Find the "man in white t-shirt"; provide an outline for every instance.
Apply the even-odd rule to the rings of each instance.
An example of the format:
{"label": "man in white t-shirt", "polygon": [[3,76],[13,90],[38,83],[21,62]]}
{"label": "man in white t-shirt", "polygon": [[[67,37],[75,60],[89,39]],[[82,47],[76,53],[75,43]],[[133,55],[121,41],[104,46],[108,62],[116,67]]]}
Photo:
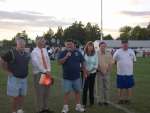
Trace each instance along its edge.
{"label": "man in white t-shirt", "polygon": [[117,103],[122,104],[128,104],[130,103],[130,99],[132,95],[132,88],[134,85],[133,68],[133,62],[136,61],[136,57],[134,52],[133,50],[128,48],[128,41],[124,40],[123,42],[122,40],[122,48],[119,49],[114,53],[113,58],[115,62],[116,60],[117,64],[117,86],[118,90],[119,102]]}

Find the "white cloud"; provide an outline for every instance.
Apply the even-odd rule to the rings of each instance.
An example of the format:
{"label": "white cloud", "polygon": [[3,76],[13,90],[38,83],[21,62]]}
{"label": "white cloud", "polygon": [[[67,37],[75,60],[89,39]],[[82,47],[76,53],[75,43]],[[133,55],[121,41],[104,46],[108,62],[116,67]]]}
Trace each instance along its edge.
{"label": "white cloud", "polygon": [[20,11],[8,12],[10,11],[0,11],[0,27],[1,25],[0,32],[0,38],[4,39],[5,38],[10,39],[8,38],[12,38],[15,34],[15,33],[20,32],[23,30],[27,30],[29,34],[29,36],[33,38],[34,37],[37,35],[41,34],[46,31],[49,27],[53,28],[57,28],[59,26],[66,26],[71,24],[71,23],[64,20],[60,20],[55,17],[51,16],[47,16],[43,14],[38,12]]}
{"label": "white cloud", "polygon": [[143,16],[141,17],[146,16],[150,16],[150,11],[122,11],[121,13],[126,15],[133,16]]}
{"label": "white cloud", "polygon": [[[69,25],[76,20],[81,21],[85,24],[87,22],[95,23],[100,25],[100,17],[101,19],[100,12],[100,0],[0,0],[0,36],[1,38],[1,34],[4,34],[3,30],[5,29],[5,31],[6,35],[10,34],[11,38],[13,36],[12,31],[19,32],[23,29],[27,29],[28,33],[31,34],[35,34],[32,32],[40,33],[47,29],[49,27],[64,26]],[[114,34],[118,34],[117,31],[119,28],[125,25],[130,25],[132,26],[139,23],[143,23],[148,22],[149,18],[150,19],[148,14],[146,15],[138,12],[150,11],[150,6],[149,8],[150,0],[103,0],[103,8],[104,32],[113,34],[114,37],[115,35]],[[6,32],[8,31],[9,33]]]}
{"label": "white cloud", "polygon": [[38,12],[27,12],[25,11],[21,12],[23,11],[16,12],[0,11],[0,24],[1,28],[5,28],[9,27],[12,28],[23,26],[38,27],[52,27],[61,26],[65,26],[71,24],[68,22],[63,21],[65,20],[59,20],[55,17],[50,16],[46,16]]}

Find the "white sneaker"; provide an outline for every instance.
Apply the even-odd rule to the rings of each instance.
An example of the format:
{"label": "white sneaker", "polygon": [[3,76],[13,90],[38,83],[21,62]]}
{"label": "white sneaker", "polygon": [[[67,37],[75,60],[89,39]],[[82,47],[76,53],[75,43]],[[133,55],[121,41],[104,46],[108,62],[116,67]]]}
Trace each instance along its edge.
{"label": "white sneaker", "polygon": [[69,109],[68,105],[64,105],[62,111],[62,113],[68,113]]}
{"label": "white sneaker", "polygon": [[77,104],[75,110],[79,112],[85,112],[85,109],[80,105],[82,104]]}
{"label": "white sneaker", "polygon": [[17,110],[17,113],[23,113],[25,112],[21,109]]}

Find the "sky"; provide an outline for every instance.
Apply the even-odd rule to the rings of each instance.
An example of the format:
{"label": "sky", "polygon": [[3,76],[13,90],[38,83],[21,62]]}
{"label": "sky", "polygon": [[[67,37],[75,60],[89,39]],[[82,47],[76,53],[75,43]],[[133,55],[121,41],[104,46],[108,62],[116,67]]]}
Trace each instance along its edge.
{"label": "sky", "polygon": [[[35,39],[36,35],[41,35],[49,29],[49,27],[56,31],[57,27],[61,25],[64,29],[65,28],[70,25],[74,22],[77,21],[82,21],[84,25],[88,22],[91,22],[93,24],[98,24],[100,27],[101,15],[101,1],[99,0],[0,0],[0,40],[7,39],[9,40],[16,35],[16,33],[26,30],[27,33],[31,39]],[[150,0],[103,0],[103,21],[104,35],[110,34],[115,38],[119,36],[119,28],[125,26],[125,25],[134,26],[139,25],[143,27],[147,26],[149,24],[150,20]]]}

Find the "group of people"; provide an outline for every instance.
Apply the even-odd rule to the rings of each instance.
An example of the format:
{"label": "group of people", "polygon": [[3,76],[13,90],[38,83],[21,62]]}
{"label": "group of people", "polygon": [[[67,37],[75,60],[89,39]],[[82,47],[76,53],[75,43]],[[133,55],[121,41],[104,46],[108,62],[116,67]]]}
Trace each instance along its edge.
{"label": "group of people", "polygon": [[51,47],[50,46],[46,47],[46,48],[50,58],[50,60],[56,60],[58,57],[59,53],[61,50],[61,48],[59,47]]}
{"label": "group of people", "polygon": [[16,48],[14,48],[12,49],[2,56],[1,57],[1,61],[2,67],[6,70],[8,74],[7,89],[7,95],[11,97],[12,97],[12,105],[11,112],[14,113],[24,113],[23,109],[23,105],[24,97],[26,96],[27,92],[27,78],[29,66],[29,64],[30,60],[32,64],[33,76],[34,84],[36,95],[37,107],[37,113],[46,113],[53,112],[48,109],[48,100],[50,89],[50,85],[44,85],[40,83],[40,80],[41,78],[44,74],[50,76],[51,78],[51,65],[47,50],[46,51],[45,44],[46,42],[44,38],[42,37],[37,37],[36,40],[36,46],[31,53],[25,51],[25,40],[24,40],[21,38],[16,38]]}
{"label": "group of people", "polygon": [[[58,62],[61,66],[62,64],[63,76],[64,102],[62,113],[69,113],[69,97],[72,91],[74,93],[76,102],[75,110],[79,112],[85,112],[87,106],[87,97],[89,91],[89,102],[90,106],[94,105],[95,94],[97,96],[98,104],[101,105],[109,105],[109,80],[113,64],[117,64],[117,78],[116,82],[118,90],[118,104],[126,104],[130,103],[130,99],[132,95],[132,88],[134,85],[133,67],[133,63],[136,59],[134,52],[128,48],[128,41],[122,41],[122,47],[115,52],[113,56],[112,56],[111,52],[106,51],[108,45],[102,40],[99,44],[99,51],[95,50],[94,45],[92,41],[87,42],[82,53],[77,49],[73,40],[67,40],[65,43],[65,49],[59,53],[58,58]],[[1,56],[1,62],[2,66],[8,73],[7,91],[7,95],[12,97],[12,113],[24,113],[23,108],[23,102],[27,92],[27,84],[28,66],[30,59],[32,64],[33,76],[35,91],[36,93],[37,113],[50,113],[54,112],[49,109],[48,103],[48,99],[50,91],[50,85],[44,85],[39,82],[43,74],[52,78],[51,71],[51,65],[49,56],[45,46],[46,40],[42,37],[36,37],[36,46],[30,54],[25,51],[25,42],[23,39],[19,38],[16,39],[16,48],[12,49],[8,52],[5,55]],[[81,95],[81,89],[82,91],[82,98]]]}

